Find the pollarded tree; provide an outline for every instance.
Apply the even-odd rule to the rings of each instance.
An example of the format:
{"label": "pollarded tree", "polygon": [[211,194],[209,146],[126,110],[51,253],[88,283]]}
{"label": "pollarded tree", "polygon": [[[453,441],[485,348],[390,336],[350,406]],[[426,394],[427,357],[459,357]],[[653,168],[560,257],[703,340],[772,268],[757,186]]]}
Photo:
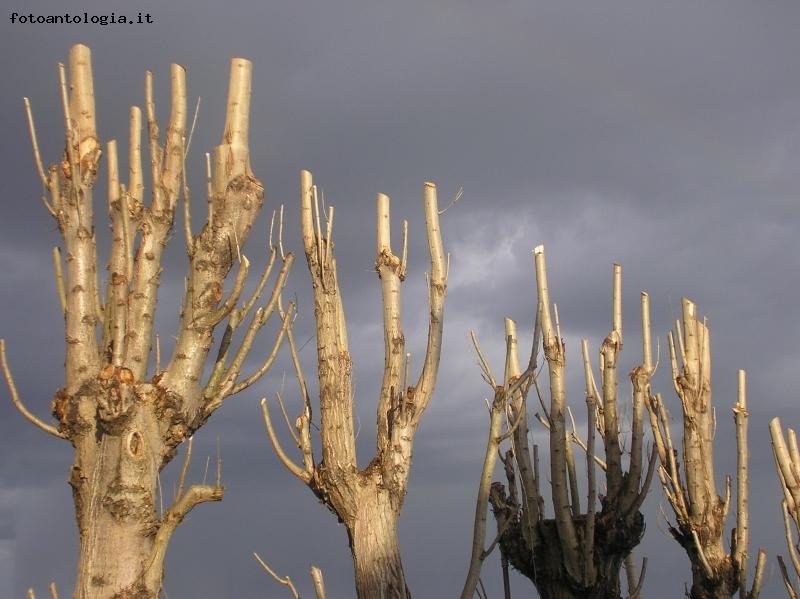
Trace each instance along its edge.
{"label": "pollarded tree", "polygon": [[[272,352],[261,368],[246,379],[240,377],[244,361],[260,328],[274,311],[293,257],[285,257],[267,304],[253,311],[277,258],[275,249],[251,299],[239,306],[249,262],[240,251],[263,204],[263,186],[250,169],[248,139],[251,62],[237,58],[232,60],[225,130],[213,158],[213,177],[209,158],[208,219],[201,231],[192,237],[184,173],[186,109],[185,69],[172,65],[171,115],[164,148],[160,145],[154,105],[152,75],[146,73],[145,94],[152,185],[151,202],[144,203],[140,144],[142,111],[134,106],[130,112],[129,180],[126,188],[120,181],[115,141],[106,145],[109,184],[107,205],[113,229],[106,290],[99,289],[92,195],[102,151],[95,124],[95,106],[90,49],[78,44],[69,51],[69,91],[65,67],[60,64],[61,96],[65,118],[66,147],[62,160],[45,171],[40,158],[32,117],[26,100],[37,168],[50,197],[44,201],[63,238],[67,272],[63,272],[59,251],[54,251],[58,288],[65,321],[66,354],[65,383],[53,400],[54,425],[41,420],[22,405],[7,362],[4,342],[0,347],[3,370],[14,402],[26,418],[51,435],[67,440],[74,446],[74,462],[70,470],[80,542],[75,599],[157,598],[161,590],[164,554],[174,529],[196,504],[222,499],[221,485],[194,485],[183,492],[184,471],[174,503],[160,518],[155,506],[159,472],[171,461],[179,445],[191,436],[227,398],[254,383],[269,367],[288,326],[288,313]],[[190,264],[174,352],[167,367],[150,369],[153,329],[163,252],[173,228],[180,190],[184,190],[185,242]],[[216,326],[227,318],[229,323],[207,384],[202,384]],[[252,313],[240,346],[232,347],[231,334]],[[226,298],[222,290],[225,279],[238,259],[238,272]]]}
{"label": "pollarded tree", "polygon": [[[491,408],[490,433],[478,496],[470,567],[461,598],[472,599],[481,563],[499,542],[502,563],[511,565],[534,583],[542,599],[567,599],[571,598],[620,599],[620,570],[644,534],[644,518],[639,510],[651,483],[656,461],[655,451],[644,469],[644,403],[652,368],[647,327],[644,342],[643,363],[630,374],[634,385],[630,454],[627,472],[623,468],[617,384],[617,363],[622,344],[621,269],[615,264],[613,277],[612,328],[600,347],[600,391],[596,386],[588,350],[588,340],[582,342],[588,421],[587,442],[566,428],[567,415],[571,416],[566,400],[565,377],[566,355],[555,304],[551,308],[543,247],[534,250],[539,301],[533,347],[526,371],[520,373],[515,323],[506,319],[506,362],[502,385],[497,383],[478,349],[484,377],[496,391]],[[530,388],[535,389],[545,415],[539,417],[549,432],[551,497],[555,517],[547,519],[536,444],[532,453],[528,441],[527,398]],[[583,512],[572,442],[585,450],[587,479],[586,508]],[[549,378],[549,409],[540,394],[536,357],[540,342],[547,362]],[[511,438],[511,447],[502,458],[509,488],[491,480],[501,442]],[[498,531],[495,541],[484,550],[487,504],[491,503]],[[632,565],[626,564],[631,597],[638,597],[645,572],[643,567],[637,582]],[[596,467],[605,471],[606,495],[597,494]],[[605,460],[595,453],[595,433],[600,433],[604,448]],[[503,418],[508,424],[503,432]]]}
{"label": "pollarded tree", "polygon": [[698,319],[695,304],[684,297],[682,301],[683,326],[676,322],[677,345],[671,331],[668,337],[673,386],[680,401],[683,417],[683,474],[680,467],[679,455],[673,444],[668,415],[660,394],[649,395],[647,405],[660,463],[659,474],[663,490],[673,510],[677,524],[669,528],[671,534],[687,553],[692,567],[692,584],[689,596],[693,599],[730,599],[738,591],[741,599],[755,599],[759,597],[766,552],[759,550],[752,587],[747,591],[747,572],[749,525],[748,518],[748,477],[747,414],[744,371],[740,370],[738,401],[733,409],[736,427],[737,463],[737,488],[736,527],[732,530],[730,553],[724,548],[723,535],[731,499],[731,476],[726,477],[725,496],[717,494],[714,471],[713,448],[716,419],[712,403],[710,337],[707,323]]}
{"label": "pollarded tree", "polygon": [[315,464],[310,431],[311,404],[291,330],[287,336],[305,406],[296,423],[297,433],[290,430],[303,456],[303,466],[296,464],[282,449],[274,430],[266,400],[262,400],[262,409],[269,436],[277,454],[288,469],[305,483],[347,528],[355,570],[356,591],[360,599],[405,599],[410,596],[405,579],[397,539],[397,523],[404,502],[411,465],[414,438],[421,418],[432,396],[439,366],[447,272],[439,224],[436,186],[428,181],[424,185],[424,206],[431,266],[429,289],[430,314],[427,347],[420,378],[412,386],[409,376],[409,361],[401,322],[400,287],[406,273],[407,227],[405,222],[402,255],[394,255],[390,241],[389,197],[380,193],[377,197],[377,249],[376,268],[381,282],[383,305],[385,362],[377,413],[377,454],[364,469],[358,468],[353,420],[352,364],[331,236],[333,207],[320,217],[316,188],[308,171],[302,171],[300,178],[301,222],[303,242],[312,281],[316,326],[322,460]]}

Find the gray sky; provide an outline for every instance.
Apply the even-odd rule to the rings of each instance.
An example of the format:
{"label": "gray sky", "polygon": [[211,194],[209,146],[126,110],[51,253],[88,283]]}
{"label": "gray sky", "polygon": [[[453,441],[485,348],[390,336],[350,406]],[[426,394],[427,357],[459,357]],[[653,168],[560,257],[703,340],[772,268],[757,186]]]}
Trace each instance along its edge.
{"label": "gray sky", "polygon": [[[308,167],[336,210],[335,237],[355,367],[360,459],[365,464],[374,450],[374,420],[383,358],[379,285],[374,270],[374,193],[391,195],[396,235],[403,217],[410,221],[410,271],[403,295],[406,335],[418,366],[424,349],[426,309],[422,181],[436,180],[443,204],[463,185],[463,200],[443,217],[444,240],[451,257],[443,362],[436,394],[417,436],[411,482],[399,532],[407,578],[415,597],[448,597],[460,592],[468,560],[475,492],[486,438],[485,387],[466,339],[475,328],[496,369],[502,368],[503,316],[515,317],[524,331],[531,330],[536,294],[530,250],[542,242],[547,248],[551,289],[567,340],[570,400],[584,423],[578,347],[585,335],[595,349],[609,328],[611,263],[623,264],[627,342],[622,364],[624,373],[638,361],[638,299],[641,288],[650,292],[655,331],[661,336],[679,312],[681,296],[693,297],[711,324],[717,414],[717,475],[734,472],[732,417],[737,368],[748,369],[751,433],[751,554],[762,544],[770,554],[764,597],[783,596],[774,556],[785,551],[767,424],[773,415],[794,423],[798,284],[797,192],[800,187],[800,80],[798,74],[800,7],[796,2],[713,1],[389,2],[111,2],[88,0],[73,10],[98,14],[150,12],[154,25],[30,25],[9,23],[10,11],[63,14],[64,2],[29,2],[7,7],[0,29],[2,195],[6,210],[0,222],[0,331],[26,405],[43,418],[63,377],[63,332],[51,273],[50,250],[60,239],[38,198],[40,191],[27,138],[21,97],[31,97],[44,158],[54,162],[62,145],[56,65],[77,41],[93,47],[100,137],[125,139],[128,107],[142,102],[144,69],[154,69],[161,119],[165,120],[169,62],[187,66],[190,97],[203,99],[188,168],[199,223],[203,202],[202,158],[222,134],[228,59],[242,55],[255,61],[251,135],[253,168],[266,185],[267,210],[286,203],[286,246],[298,252],[297,171]],[[223,503],[200,506],[176,533],[169,551],[165,588],[170,598],[287,597],[249,556],[253,549],[310,595],[307,565],[320,564],[333,598],[354,596],[346,530],[278,463],[263,431],[257,400],[279,389],[285,358],[258,387],[230,400],[196,436],[195,480],[220,436],[226,493]],[[77,537],[67,476],[72,448],[28,425],[1,392],[3,462],[0,468],[0,596],[21,597],[31,584],[42,594],[52,579],[66,595],[73,584]],[[658,518],[661,490],[654,487],[645,506],[647,534],[637,553],[651,558],[644,594],[653,599],[677,597],[690,577],[689,562]],[[163,340],[173,334],[186,261],[178,238],[168,257],[157,318]],[[299,338],[312,333],[308,274],[300,259],[288,287],[300,300]],[[266,218],[244,251],[256,265],[264,263]],[[498,560],[492,557],[483,570],[490,597],[501,595]],[[679,410],[663,367],[656,380],[674,416]],[[513,575],[514,593],[532,596],[528,580]],[[302,354],[308,373],[314,372],[312,342]],[[164,488],[171,488],[176,467],[164,473]]]}

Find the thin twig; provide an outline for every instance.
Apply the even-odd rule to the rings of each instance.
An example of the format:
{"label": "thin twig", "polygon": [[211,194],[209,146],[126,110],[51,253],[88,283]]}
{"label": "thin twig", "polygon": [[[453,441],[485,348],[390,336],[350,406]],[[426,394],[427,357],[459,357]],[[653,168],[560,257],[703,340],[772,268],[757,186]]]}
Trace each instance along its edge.
{"label": "thin twig", "polygon": [[56,437],[66,439],[67,435],[51,425],[46,423],[33,414],[25,407],[20,398],[9,366],[7,362],[5,343],[5,339],[0,339],[0,361],[6,382],[11,395],[12,401],[21,414],[32,423],[44,431]]}
{"label": "thin twig", "polygon": [[267,432],[274,449],[278,455],[279,459],[290,472],[306,483],[310,481],[311,477],[310,473],[296,464],[288,457],[280,443],[274,430],[270,415],[266,397],[261,399],[261,409]]}
{"label": "thin twig", "polygon": [[497,386],[496,382],[491,372],[491,370],[485,357],[480,348],[475,331],[470,331],[470,336],[475,350],[478,356],[481,369],[486,380],[493,389]]}
{"label": "thin twig", "polygon": [[463,195],[463,186],[459,188],[457,193],[451,202],[443,209],[439,211],[439,215],[442,215],[460,200]]}
{"label": "thin twig", "polygon": [[798,599],[798,595],[794,588],[790,578],[783,558],[781,555],[777,555],[777,558],[779,565],[783,581],[790,599]]}
{"label": "thin twig", "polygon": [[301,446],[300,439],[295,432],[292,427],[280,392],[276,392],[276,397],[287,428],[299,449]]}
{"label": "thin twig", "polygon": [[284,261],[287,258],[284,252],[282,240],[283,223],[284,217],[284,205],[281,203],[280,208],[279,224],[278,235],[278,244],[281,257]]}
{"label": "thin twig", "polygon": [[[44,188],[49,190],[49,182],[45,173],[38,144],[34,120],[29,100],[26,96],[23,100],[25,107],[28,125],[37,171]],[[45,205],[50,213],[55,217],[55,212],[45,199]]]}
{"label": "thin twig", "polygon": [[188,154],[189,150],[193,137],[194,132],[198,117],[201,100],[202,99],[198,96],[196,104],[192,122],[184,153],[184,161]]}
{"label": "thin twig", "polygon": [[178,501],[182,496],[186,478],[189,468],[191,462],[193,445],[193,437],[189,437],[189,439],[185,456],[181,471],[179,476],[178,485],[175,497],[175,501]]}

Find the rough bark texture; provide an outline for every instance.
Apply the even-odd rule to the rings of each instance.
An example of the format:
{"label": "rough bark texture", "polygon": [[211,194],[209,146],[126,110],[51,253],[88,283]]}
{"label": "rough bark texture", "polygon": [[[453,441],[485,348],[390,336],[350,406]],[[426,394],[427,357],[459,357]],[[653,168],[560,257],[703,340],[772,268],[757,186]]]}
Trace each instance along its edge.
{"label": "rough bark texture", "polygon": [[400,511],[393,506],[391,494],[382,490],[375,484],[367,484],[362,488],[355,515],[351,522],[347,523],[347,527],[354,564],[356,584],[360,597],[410,597],[405,580],[397,537],[397,522]]}
{"label": "rough bark texture", "polygon": [[381,193],[377,198],[377,249],[376,268],[381,281],[384,318],[385,365],[378,406],[376,455],[364,470],[357,467],[353,421],[352,361],[349,353],[346,327],[331,236],[333,207],[325,214],[320,213],[316,189],[309,171],[302,171],[300,186],[302,235],[312,282],[317,333],[317,371],[320,389],[320,432],[323,459],[317,465],[314,461],[309,426],[311,411],[310,400],[291,331],[287,335],[305,407],[297,422],[297,433],[290,431],[302,453],[304,465],[295,464],[284,452],[273,429],[266,400],[262,402],[262,410],[269,435],[277,454],[290,471],[307,484],[347,528],[354,563],[356,589],[359,599],[406,599],[410,596],[405,580],[397,538],[397,523],[404,502],[411,466],[414,435],[434,390],[440,357],[443,308],[446,285],[446,269],[441,237],[435,184],[424,183],[425,212],[431,263],[429,336],[421,374],[415,385],[408,380],[409,363],[400,317],[400,285],[406,273],[406,224],[401,257],[393,253],[390,240],[389,198]]}
{"label": "rough bark texture", "polygon": [[[256,332],[273,310],[292,258],[287,256],[268,305],[257,309],[241,346],[229,362],[230,334],[226,337],[207,387],[201,385],[215,326],[227,317],[229,334],[242,321],[259,297],[268,271],[248,304],[237,306],[249,262],[239,254],[263,201],[263,187],[250,171],[247,144],[247,114],[249,109],[251,65],[244,59],[233,59],[225,131],[222,144],[217,148],[208,222],[196,236],[191,234],[188,199],[185,195],[185,237],[190,266],[174,355],[167,367],[148,374],[162,253],[171,234],[180,192],[188,193],[183,174],[186,117],[185,69],[172,65],[172,106],[165,147],[161,147],[155,115],[152,74],[146,74],[145,92],[153,198],[146,206],[143,199],[141,147],[141,110],[131,109],[128,186],[120,184],[116,142],[108,141],[108,212],[111,220],[112,240],[105,294],[101,294],[98,279],[92,194],[102,151],[96,132],[91,56],[88,48],[79,44],[70,50],[69,71],[60,66],[67,146],[61,162],[39,172],[51,198],[44,203],[56,221],[64,242],[66,269],[63,273],[59,251],[53,253],[65,322],[66,358],[65,384],[56,394],[52,407],[57,426],[42,422],[22,406],[6,359],[5,344],[0,342],[3,369],[14,403],[34,425],[73,444],[75,458],[69,474],[81,542],[74,599],[156,599],[161,589],[164,555],[173,531],[191,509],[199,503],[221,500],[223,492],[218,475],[216,485],[193,485],[184,491],[184,471],[174,503],[161,515],[156,508],[160,471],[172,460],[180,444],[192,435],[227,396],[249,386],[258,376],[239,382],[239,371]],[[239,273],[227,298],[223,301],[224,279],[238,260]],[[33,119],[28,113],[36,160],[40,163]]]}
{"label": "rough bark texture", "polygon": [[737,522],[731,538],[730,554],[723,545],[724,528],[731,501],[731,478],[727,476],[724,496],[717,493],[714,471],[713,442],[716,425],[712,400],[710,334],[706,323],[697,317],[695,303],[683,298],[683,323],[676,323],[675,335],[669,333],[669,346],[673,385],[680,402],[683,416],[683,466],[681,470],[669,425],[669,417],[660,395],[647,393],[647,406],[650,412],[650,421],[661,465],[659,471],[662,487],[675,515],[676,524],[669,531],[686,552],[691,562],[692,580],[690,595],[691,599],[727,599],[739,592],[741,599],[755,599],[759,596],[764,564],[764,552],[760,549],[752,586],[748,592],[746,581],[748,552],[747,445],[747,414],[744,384],[744,370],[739,373],[739,398],[733,410],[737,428]]}

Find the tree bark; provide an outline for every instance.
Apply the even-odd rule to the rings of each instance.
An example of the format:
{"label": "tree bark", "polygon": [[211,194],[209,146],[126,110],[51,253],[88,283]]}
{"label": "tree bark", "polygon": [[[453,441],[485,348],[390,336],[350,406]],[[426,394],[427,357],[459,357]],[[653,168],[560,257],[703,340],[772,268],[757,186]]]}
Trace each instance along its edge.
{"label": "tree bark", "polygon": [[[79,529],[80,550],[74,598],[79,599],[107,599],[127,597],[148,598],[157,596],[160,586],[149,590],[142,582],[152,557],[155,536],[160,524],[155,509],[158,472],[164,462],[164,449],[158,423],[152,410],[145,405],[133,405],[134,394],[146,394],[147,399],[153,400],[150,384],[131,389],[125,384],[110,378],[83,386],[64,417],[63,427],[70,430],[75,449],[75,460],[70,472],[70,477]],[[106,411],[97,406],[109,406]]]}
{"label": "tree bark", "polygon": [[407,599],[411,596],[406,584],[397,538],[397,522],[399,515],[388,492],[379,490],[375,492],[375,487],[368,486],[363,494],[367,495],[360,500],[354,520],[347,526],[355,572],[356,593],[359,599],[383,598],[388,599]]}
{"label": "tree bark", "polygon": [[426,181],[423,190],[425,217],[430,257],[428,340],[421,373],[415,385],[409,378],[410,354],[405,352],[405,341],[401,324],[400,289],[407,268],[407,225],[404,221],[402,252],[396,256],[391,247],[389,197],[378,193],[376,200],[376,269],[381,282],[384,328],[384,373],[378,401],[376,455],[364,469],[358,468],[353,414],[352,360],[349,351],[344,309],[338,282],[332,235],[334,207],[322,211],[310,171],[300,171],[301,231],[312,284],[317,335],[317,376],[319,381],[320,433],[323,459],[315,465],[310,429],[311,403],[291,329],[286,334],[305,407],[296,422],[297,432],[289,430],[302,454],[303,465],[296,464],[282,448],[274,430],[266,400],[262,400],[262,411],[269,438],[277,454],[288,470],[310,487],[315,494],[347,527],[355,571],[356,588],[359,599],[406,599],[411,596],[406,585],[397,540],[397,522],[406,492],[412,462],[413,442],[420,420],[433,395],[440,360],[444,301],[446,290],[447,272],[439,222],[436,185]]}
{"label": "tree bark", "polygon": [[171,460],[189,428],[180,415],[179,400],[155,383],[130,384],[130,370],[108,367],[102,370],[96,381],[85,384],[71,397],[63,389],[54,400],[54,412],[61,422],[60,430],[68,435],[75,448],[75,460],[69,472],[79,530],[80,549],[74,599],[154,599],[158,597],[163,577],[163,559],[173,531],[191,509],[200,502],[221,500],[223,491],[218,479],[215,486],[193,485],[184,494],[181,488],[173,504],[160,515],[155,508],[160,494],[158,474]]}
{"label": "tree bark", "polygon": [[714,579],[708,577],[702,567],[692,564],[693,583],[688,596],[692,599],[731,599],[737,593],[739,586],[731,582],[732,576],[735,572],[731,559],[726,556],[723,564],[722,561],[716,570],[721,574],[727,574]]}
{"label": "tree bark", "polygon": [[[699,555],[697,545],[693,539],[690,531],[684,531],[684,526],[679,530],[671,526],[670,531],[673,536],[684,548],[690,558],[692,569],[692,584],[689,594],[690,599],[732,599],[739,589],[739,582],[738,570],[732,557],[727,554],[721,542],[721,532],[724,520],[720,504],[719,509],[709,515],[708,520],[712,522],[711,530],[719,529],[720,531],[713,541],[703,545],[703,557]],[[710,568],[710,573],[703,564],[703,559],[707,562]]]}
{"label": "tree bark", "polygon": [[739,391],[737,403],[733,410],[736,423],[737,457],[737,516],[729,552],[723,545],[724,526],[731,500],[731,478],[727,476],[724,495],[718,494],[714,475],[713,446],[716,418],[712,402],[710,335],[705,319],[699,320],[694,302],[683,298],[683,323],[676,322],[675,335],[670,332],[668,338],[673,384],[680,401],[683,417],[683,471],[679,469],[678,453],[673,444],[668,414],[660,395],[648,395],[647,405],[661,466],[659,473],[662,487],[675,515],[676,524],[670,527],[671,534],[685,550],[691,563],[693,584],[690,593],[692,599],[730,599],[738,590],[742,599],[754,599],[758,597],[763,576],[764,552],[759,550],[751,589],[747,591],[748,527],[748,478],[747,415],[744,371],[739,371]]}

